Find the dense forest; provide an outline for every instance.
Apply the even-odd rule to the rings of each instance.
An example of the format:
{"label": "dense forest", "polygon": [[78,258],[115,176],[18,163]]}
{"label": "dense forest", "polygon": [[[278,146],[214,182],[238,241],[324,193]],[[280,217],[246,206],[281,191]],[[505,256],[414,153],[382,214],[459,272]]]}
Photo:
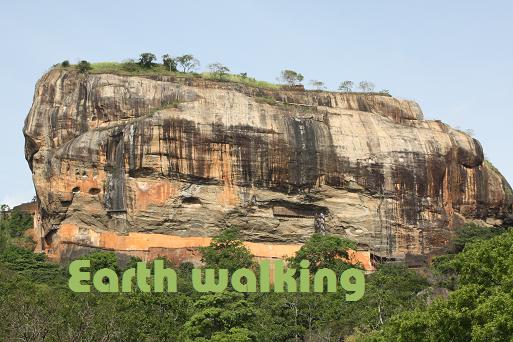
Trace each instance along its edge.
{"label": "dense forest", "polygon": [[[199,293],[193,290],[190,279],[192,264],[173,265],[171,261],[165,262],[178,273],[178,293],[146,293],[140,292],[112,294],[94,292],[88,293],[75,293],[69,290],[67,267],[49,262],[43,254],[33,253],[30,239],[23,234],[31,225],[31,217],[14,211],[0,222],[0,340],[16,341],[261,341],[510,341],[513,335],[513,232],[470,225],[458,229],[451,253],[435,259],[431,268],[414,271],[399,263],[379,264],[376,272],[366,275],[366,290],[362,300],[347,303],[343,289],[333,293],[239,293],[230,289],[220,293]],[[348,248],[354,247],[352,242],[330,235],[314,235],[288,262],[292,267],[304,259],[309,260],[312,270],[325,267],[338,271],[351,267],[342,260]],[[235,229],[227,229],[201,250],[205,267],[227,269],[231,272],[240,267],[256,268],[255,261],[239,239]],[[133,258],[123,266],[115,254],[107,251],[98,251],[83,257],[90,260],[92,270],[108,267],[121,273],[139,260]]]}

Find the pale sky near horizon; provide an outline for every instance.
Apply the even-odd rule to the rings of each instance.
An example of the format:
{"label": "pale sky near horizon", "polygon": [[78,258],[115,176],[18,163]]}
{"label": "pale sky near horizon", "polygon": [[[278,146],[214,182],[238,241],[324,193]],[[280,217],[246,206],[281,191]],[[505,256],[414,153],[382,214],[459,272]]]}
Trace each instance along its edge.
{"label": "pale sky near horizon", "polygon": [[219,62],[229,66],[234,73],[245,72],[258,79],[274,82],[281,69],[289,68],[305,74],[305,80],[316,79],[324,81],[329,88],[336,89],[341,80],[369,80],[376,84],[378,89],[387,88],[396,97],[416,100],[421,106],[427,119],[439,119],[453,126],[473,130],[483,146],[487,158],[513,183],[512,133],[513,123],[513,110],[508,101],[513,99],[513,1],[405,1],[291,1],[169,1],[8,1],[2,0],[0,15],[0,110],[2,115],[0,138],[3,154],[0,166],[0,202],[11,205],[30,200],[34,194],[30,171],[24,158],[23,121],[31,106],[35,83],[50,66],[63,60],[116,61],[137,57],[142,52],[152,52],[159,56],[166,53],[174,55],[192,53],[201,61],[203,67],[210,63]]}

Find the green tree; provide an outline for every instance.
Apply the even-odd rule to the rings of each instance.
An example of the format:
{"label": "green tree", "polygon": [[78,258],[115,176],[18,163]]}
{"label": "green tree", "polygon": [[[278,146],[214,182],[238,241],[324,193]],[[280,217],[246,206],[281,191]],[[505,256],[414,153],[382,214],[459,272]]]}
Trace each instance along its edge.
{"label": "green tree", "polygon": [[295,71],[291,70],[282,70],[281,73],[279,80],[280,81],[285,84],[289,86],[299,85],[303,81],[304,77],[303,75]]}
{"label": "green tree", "polygon": [[182,70],[184,73],[189,72],[191,72],[198,68],[200,64],[198,60],[192,55],[191,54],[188,54],[177,57],[176,60],[179,66],[181,66]]}
{"label": "green tree", "polygon": [[513,335],[513,294],[511,290],[513,286],[513,261],[511,257],[511,251],[513,247],[513,231],[509,230],[505,233],[490,239],[467,242],[462,252],[453,256],[446,262],[457,275],[456,290],[450,294],[447,300],[438,299],[425,308],[421,307],[412,312],[404,312],[391,318],[379,332],[363,337],[363,341],[411,341],[413,337],[417,341],[476,341],[509,341]]}
{"label": "green tree", "polygon": [[224,230],[218,235],[214,237],[208,247],[203,247],[199,249],[202,256],[202,260],[207,268],[222,269],[227,269],[231,273],[240,268],[253,268],[255,264],[253,257],[249,249],[244,246],[242,241],[239,238],[239,232],[235,229],[229,228]]}
{"label": "green tree", "polygon": [[326,88],[324,82],[317,80],[312,80],[311,79],[310,84],[315,90],[325,90]]}
{"label": "green tree", "polygon": [[301,294],[296,296],[288,293],[257,293],[252,296],[252,302],[254,307],[258,308],[257,312],[257,316],[254,322],[254,326],[253,331],[257,332],[257,341],[287,341],[304,336],[306,329],[302,324],[302,320],[300,317],[300,305],[299,300],[306,294]]}
{"label": "green tree", "polygon": [[215,78],[220,80],[221,79],[228,73],[229,73],[230,69],[220,63],[212,63],[214,64],[210,64],[208,67],[210,71],[214,77]]}
{"label": "green tree", "polygon": [[13,210],[6,218],[0,221],[0,231],[4,232],[7,236],[12,237],[22,237],[25,231],[33,227],[33,219],[31,215],[23,213],[17,210]]}
{"label": "green tree", "polygon": [[211,341],[216,342],[249,342],[254,340],[253,338],[254,334],[249,330],[245,328],[232,328],[227,332],[217,332],[212,335]]}
{"label": "green tree", "polygon": [[156,60],[156,56],[152,53],[142,53],[139,58],[139,65],[145,68],[151,68]]}
{"label": "green tree", "polygon": [[120,273],[120,269],[118,265],[118,260],[115,253],[107,251],[95,251],[88,254],[81,258],[85,260],[90,260],[90,272],[93,273],[103,268],[108,268],[113,270],[117,273]]}
{"label": "green tree", "polygon": [[360,88],[362,92],[373,92],[375,87],[375,86],[372,82],[366,81],[361,81],[359,84],[359,88]]}
{"label": "green tree", "polygon": [[184,337],[197,341],[229,341],[230,336],[239,341],[254,341],[254,336],[249,329],[256,315],[255,310],[242,294],[230,291],[226,291],[221,293],[203,295],[193,304],[196,311],[186,323],[184,326]]}
{"label": "green tree", "polygon": [[367,277],[365,295],[361,300],[351,305],[351,319],[357,320],[352,322],[353,326],[359,325],[361,329],[377,329],[394,315],[401,312],[414,309],[420,303],[417,299],[417,294],[428,286],[427,280],[409,269],[403,264],[389,264],[385,263],[378,266],[378,270]]}
{"label": "green tree", "polygon": [[289,259],[289,266],[295,268],[299,268],[299,263],[303,260],[308,260],[310,263],[310,270],[313,273],[322,268],[328,268],[338,273],[352,266],[347,261],[349,257],[348,252],[349,249],[356,250],[356,243],[336,236],[329,235],[313,234],[309,240],[296,252],[295,256]]}
{"label": "green tree", "polygon": [[128,59],[124,61],[121,66],[123,70],[130,72],[136,72],[138,69],[139,71],[141,67],[139,63],[132,59]]}
{"label": "green tree", "polygon": [[176,59],[169,55],[170,54],[166,54],[162,56],[163,65],[165,66],[167,70],[175,72],[177,71],[177,63]]}
{"label": "green tree", "polygon": [[461,252],[467,244],[481,240],[489,239],[501,234],[506,230],[504,228],[494,227],[493,228],[480,226],[473,223],[469,223],[455,229],[456,235],[455,239],[453,241],[454,248],[456,253]]}
{"label": "green tree", "polygon": [[0,264],[7,269],[14,271],[25,278],[30,280],[35,283],[45,283],[54,285],[57,284],[65,279],[65,274],[56,264],[48,262],[45,254],[41,253],[33,253],[32,251],[12,245],[8,243],[4,249],[0,251]]}
{"label": "green tree", "polygon": [[92,69],[92,68],[91,64],[87,61],[85,60],[83,60],[78,63],[78,66],[77,66],[80,73],[86,73]]}
{"label": "green tree", "polygon": [[347,80],[345,81],[344,81],[340,84],[338,89],[343,92],[351,92],[354,85],[355,84],[351,81]]}

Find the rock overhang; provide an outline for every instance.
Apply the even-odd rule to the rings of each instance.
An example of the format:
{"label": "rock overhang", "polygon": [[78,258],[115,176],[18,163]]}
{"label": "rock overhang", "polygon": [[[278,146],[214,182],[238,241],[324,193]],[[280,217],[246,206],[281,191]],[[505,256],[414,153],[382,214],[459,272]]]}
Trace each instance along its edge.
{"label": "rock overhang", "polygon": [[38,229],[42,248],[57,248],[52,241],[60,241],[59,229],[63,224],[124,235],[132,233],[164,234],[188,237],[209,237],[227,226],[239,226],[245,241],[300,244],[318,230],[352,238],[378,254],[395,257],[436,253],[448,244],[454,227],[470,220],[507,220],[511,213],[511,188],[499,173],[484,162],[482,147],[477,140],[440,122],[423,120],[421,108],[414,102],[373,94],[352,94],[252,88],[240,84],[168,77],[152,78],[96,74],[87,75],[56,69],[46,74],[38,83],[33,106],[25,122],[26,157],[31,167],[40,210]]}

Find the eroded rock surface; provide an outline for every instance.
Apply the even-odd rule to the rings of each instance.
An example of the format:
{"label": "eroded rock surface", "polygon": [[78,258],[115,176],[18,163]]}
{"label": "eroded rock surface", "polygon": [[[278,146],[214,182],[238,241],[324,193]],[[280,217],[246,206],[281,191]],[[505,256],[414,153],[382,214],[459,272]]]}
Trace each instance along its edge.
{"label": "eroded rock surface", "polygon": [[[41,248],[51,251],[63,243],[98,246],[94,232],[164,234],[182,237],[210,237],[229,225],[241,228],[246,241],[273,244],[294,244],[303,242],[317,230],[337,234],[356,240],[378,255],[400,257],[406,254],[423,255],[435,253],[448,244],[453,228],[470,219],[497,224],[511,219],[512,190],[503,177],[484,160],[481,146],[475,139],[441,122],[424,120],[419,106],[415,103],[386,96],[303,91],[258,89],[238,84],[172,77],[148,78],[100,74],[82,75],[72,71],[53,69],[37,83],[33,105],[25,123],[26,157],[32,171],[40,209],[36,229],[41,238]],[[59,237],[59,228],[66,224],[73,225],[81,233],[74,237]]]}

